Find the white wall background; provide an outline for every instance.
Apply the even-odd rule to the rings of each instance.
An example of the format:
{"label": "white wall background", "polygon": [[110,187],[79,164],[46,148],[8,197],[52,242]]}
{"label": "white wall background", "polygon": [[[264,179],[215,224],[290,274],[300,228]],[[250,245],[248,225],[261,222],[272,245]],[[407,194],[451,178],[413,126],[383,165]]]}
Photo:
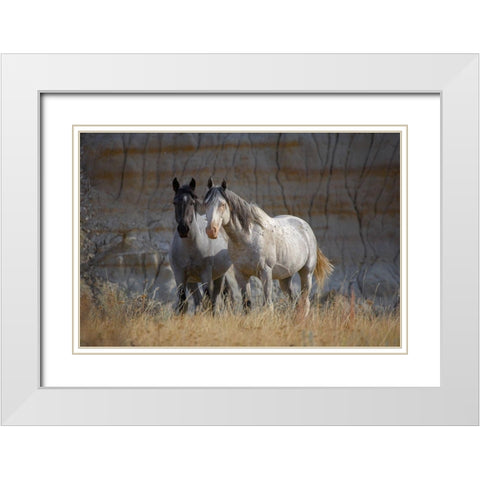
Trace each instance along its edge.
{"label": "white wall background", "polygon": [[[346,427],[266,428],[204,427],[200,428],[114,427],[1,427],[0,432],[0,475],[6,479],[28,478],[45,479],[109,478],[122,479],[160,477],[171,479],[302,478],[359,479],[452,478],[472,479],[480,477],[480,429],[476,427]],[[362,2],[339,0],[327,2],[298,0],[294,2],[249,0],[230,2],[216,0],[163,2],[146,0],[109,2],[86,0],[79,2],[6,0],[0,8],[0,51],[20,53],[79,52],[155,52],[159,53],[258,52],[395,52],[480,52],[479,23],[474,1],[439,2],[408,0],[398,3],[367,0]]]}

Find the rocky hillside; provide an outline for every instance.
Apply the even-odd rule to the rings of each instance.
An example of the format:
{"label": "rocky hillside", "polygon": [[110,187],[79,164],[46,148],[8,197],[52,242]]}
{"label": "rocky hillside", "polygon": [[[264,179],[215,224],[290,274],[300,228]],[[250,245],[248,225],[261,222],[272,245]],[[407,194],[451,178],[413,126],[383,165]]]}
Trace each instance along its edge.
{"label": "rocky hillside", "polygon": [[173,300],[175,284],[168,262],[167,251],[175,228],[171,181],[176,176],[183,183],[196,178],[198,195],[203,195],[210,174],[218,184],[225,176],[231,189],[244,198],[256,203],[272,216],[286,213],[298,216],[309,222],[316,234],[319,246],[335,266],[335,272],[325,287],[326,291],[335,290],[347,293],[354,289],[357,296],[373,300],[378,304],[394,305],[398,302],[400,246],[400,171],[399,134],[391,133],[360,134],[348,133],[283,133],[279,134],[209,133],[194,134],[154,133],[83,133],[81,137],[81,184],[82,276],[90,282],[95,278],[107,279],[135,292],[147,289],[150,294],[166,301]]}

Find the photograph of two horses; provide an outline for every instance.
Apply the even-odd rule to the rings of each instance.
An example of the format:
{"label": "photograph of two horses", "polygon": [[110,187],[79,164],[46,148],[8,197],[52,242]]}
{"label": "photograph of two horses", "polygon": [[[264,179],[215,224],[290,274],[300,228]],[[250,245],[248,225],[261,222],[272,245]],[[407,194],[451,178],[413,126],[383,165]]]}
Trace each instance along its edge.
{"label": "photograph of two horses", "polygon": [[90,132],[80,134],[80,347],[212,347],[296,347],[396,347],[400,346],[400,132],[324,132],[232,133]]}

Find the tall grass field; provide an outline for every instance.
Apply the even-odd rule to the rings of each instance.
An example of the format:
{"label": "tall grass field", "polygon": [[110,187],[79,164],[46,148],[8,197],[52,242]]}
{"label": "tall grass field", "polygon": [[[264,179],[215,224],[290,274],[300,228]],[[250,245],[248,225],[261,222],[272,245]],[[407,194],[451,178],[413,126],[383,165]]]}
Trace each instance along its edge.
{"label": "tall grass field", "polygon": [[224,305],[213,315],[209,309],[183,315],[175,315],[172,306],[155,301],[146,295],[128,296],[113,284],[103,284],[94,297],[88,287],[82,284],[80,307],[80,347],[87,347],[380,347],[400,347],[400,317],[398,309],[377,310],[371,302],[359,302],[352,295],[349,299],[342,295],[330,295],[321,301],[313,301],[309,314],[305,316],[285,300],[277,301],[273,310],[267,307],[256,307],[248,315]]}

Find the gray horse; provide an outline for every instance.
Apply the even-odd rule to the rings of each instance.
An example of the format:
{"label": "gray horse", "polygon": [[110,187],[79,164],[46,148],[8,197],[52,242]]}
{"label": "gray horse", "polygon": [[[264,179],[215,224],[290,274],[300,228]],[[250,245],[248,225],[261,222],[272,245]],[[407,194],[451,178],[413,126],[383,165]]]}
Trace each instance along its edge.
{"label": "gray horse", "polygon": [[295,297],[292,285],[292,276],[298,272],[301,280],[301,296],[297,307],[306,315],[310,308],[309,294],[312,287],[312,278],[315,274],[319,288],[331,273],[334,268],[318,247],[314,233],[308,223],[297,217],[286,215],[271,217],[256,205],[246,201],[227,188],[226,180],[219,186],[214,186],[211,177],[208,182],[208,191],[204,200],[206,208],[207,226],[206,232],[209,238],[216,239],[223,227],[229,238],[228,248],[234,265],[236,278],[242,292],[245,311],[250,308],[247,287],[250,276],[258,276],[263,284],[265,302],[272,307],[272,279],[278,279],[282,289],[292,301]]}
{"label": "gray horse", "polygon": [[178,301],[175,309],[177,313],[184,313],[188,310],[187,288],[193,296],[196,310],[202,300],[202,291],[211,302],[213,312],[219,295],[223,290],[225,274],[229,275],[230,281],[228,287],[232,288],[231,281],[235,282],[232,265],[227,247],[227,238],[222,230],[218,239],[214,241],[208,238],[206,234],[207,221],[204,215],[200,215],[197,210],[198,202],[195,192],[196,180],[191,178],[190,183],[181,186],[175,177],[172,183],[174,193],[175,217],[177,226],[169,253],[169,258],[177,286]]}

